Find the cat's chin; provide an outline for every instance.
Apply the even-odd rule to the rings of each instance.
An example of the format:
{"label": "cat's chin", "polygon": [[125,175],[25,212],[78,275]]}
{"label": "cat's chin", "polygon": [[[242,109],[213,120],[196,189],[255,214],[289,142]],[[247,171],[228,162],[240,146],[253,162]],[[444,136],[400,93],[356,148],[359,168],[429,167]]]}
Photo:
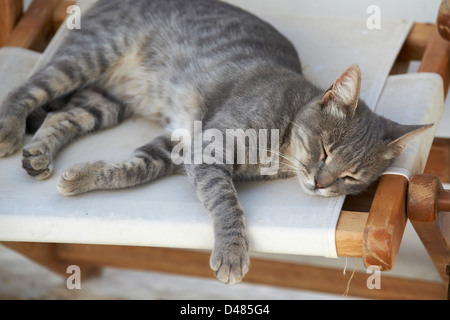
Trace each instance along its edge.
{"label": "cat's chin", "polygon": [[329,191],[326,189],[313,189],[315,190],[305,189],[304,187],[304,191],[308,194],[313,196],[322,197],[333,197],[338,196],[340,195]]}
{"label": "cat's chin", "polygon": [[322,189],[318,189],[316,188],[310,183],[299,178],[299,183],[304,192],[308,194],[308,195],[320,197],[331,197],[340,196],[334,192],[333,192],[326,188]]}

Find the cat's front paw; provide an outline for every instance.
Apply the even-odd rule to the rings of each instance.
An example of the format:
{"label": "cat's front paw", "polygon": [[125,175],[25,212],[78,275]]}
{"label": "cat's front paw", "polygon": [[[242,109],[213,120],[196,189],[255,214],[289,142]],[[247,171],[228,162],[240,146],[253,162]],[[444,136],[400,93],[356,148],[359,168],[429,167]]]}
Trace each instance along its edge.
{"label": "cat's front paw", "polygon": [[0,157],[8,156],[12,154],[18,150],[22,145],[23,138],[25,131],[25,121],[20,121],[20,119],[13,117],[8,117],[0,120]]}
{"label": "cat's front paw", "polygon": [[38,143],[36,144],[32,144],[24,148],[23,153],[22,165],[29,175],[39,180],[43,180],[48,178],[52,174],[53,168],[53,159],[49,150],[47,146],[43,143]]}
{"label": "cat's front paw", "polygon": [[218,246],[216,245],[211,256],[210,265],[215,272],[217,279],[229,285],[237,284],[241,281],[249,269],[250,260],[248,252],[248,240],[244,237],[232,245],[224,246]]}

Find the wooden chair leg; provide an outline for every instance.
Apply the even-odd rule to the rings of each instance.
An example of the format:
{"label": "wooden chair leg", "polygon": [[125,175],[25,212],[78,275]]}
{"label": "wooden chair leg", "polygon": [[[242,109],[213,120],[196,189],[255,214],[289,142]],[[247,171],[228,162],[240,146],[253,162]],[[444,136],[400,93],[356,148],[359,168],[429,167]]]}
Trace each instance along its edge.
{"label": "wooden chair leg", "polygon": [[446,270],[450,262],[450,191],[443,189],[442,185],[437,177],[432,175],[416,175],[411,178],[408,193],[407,213],[410,220],[426,249],[444,282],[448,284],[449,280]]}
{"label": "wooden chair leg", "polygon": [[426,72],[437,73],[442,77],[444,85],[444,99],[446,98],[448,90],[450,81],[450,42],[442,38],[439,33],[437,27],[434,27],[431,32],[429,41],[426,49],[422,58],[420,67],[419,68],[419,72]]}
{"label": "wooden chair leg", "polygon": [[52,25],[52,19],[54,10],[59,3],[59,0],[34,0],[26,12],[12,32],[5,44],[6,46],[20,47],[39,51],[43,51],[47,45],[52,35],[53,26]]}
{"label": "wooden chair leg", "polygon": [[23,0],[0,0],[0,47],[4,46],[8,39],[13,29],[22,13],[23,9]]}

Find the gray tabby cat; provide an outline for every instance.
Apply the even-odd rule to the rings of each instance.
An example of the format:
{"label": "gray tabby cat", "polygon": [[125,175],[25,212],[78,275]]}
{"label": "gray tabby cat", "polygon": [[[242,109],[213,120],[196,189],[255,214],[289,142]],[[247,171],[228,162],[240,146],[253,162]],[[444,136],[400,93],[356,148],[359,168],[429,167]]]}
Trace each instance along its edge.
{"label": "gray tabby cat", "polygon": [[170,157],[174,144],[169,135],[159,137],[135,151],[129,159],[120,163],[96,162],[78,165],[66,171],[59,180],[58,189],[63,195],[74,195],[93,190],[125,188],[145,183],[167,175],[186,173],[213,222],[215,241],[210,263],[218,279],[229,284],[239,283],[249,268],[249,246],[243,210],[239,202],[233,182],[238,179],[272,179],[297,175],[304,190],[313,195],[329,196],[359,193],[372,183],[402,150],[408,141],[429,126],[403,126],[374,114],[359,98],[361,75],[358,67],[354,65],[345,70],[328,90],[323,92],[303,77],[299,58],[292,44],[271,26],[253,15],[231,5],[211,0],[102,0],[82,16],[82,30],[72,30],[52,60],[22,86],[10,93],[0,109],[0,156],[10,155],[20,148],[25,131],[38,130],[31,142],[23,151],[23,166],[31,176],[43,180],[51,175],[56,154],[69,142],[88,133],[115,126],[131,116],[140,116],[158,121],[169,130],[184,128],[192,131],[194,121],[202,121],[203,130],[214,128],[223,132],[227,129],[279,129],[279,148],[271,152],[281,155],[279,171],[272,176],[260,176],[260,169],[263,164],[175,164]]}

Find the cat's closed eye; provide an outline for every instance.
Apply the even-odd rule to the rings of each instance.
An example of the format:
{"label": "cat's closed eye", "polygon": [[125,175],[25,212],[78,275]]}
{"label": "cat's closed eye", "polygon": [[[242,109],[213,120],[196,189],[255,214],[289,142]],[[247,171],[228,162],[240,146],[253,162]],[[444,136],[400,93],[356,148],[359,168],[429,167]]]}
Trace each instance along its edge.
{"label": "cat's closed eye", "polygon": [[347,175],[342,178],[342,179],[347,182],[355,182],[353,183],[361,182],[359,180],[351,176]]}
{"label": "cat's closed eye", "polygon": [[321,142],[322,152],[321,158],[320,160],[324,163],[328,158],[328,154],[324,146],[324,144],[325,143]]}

